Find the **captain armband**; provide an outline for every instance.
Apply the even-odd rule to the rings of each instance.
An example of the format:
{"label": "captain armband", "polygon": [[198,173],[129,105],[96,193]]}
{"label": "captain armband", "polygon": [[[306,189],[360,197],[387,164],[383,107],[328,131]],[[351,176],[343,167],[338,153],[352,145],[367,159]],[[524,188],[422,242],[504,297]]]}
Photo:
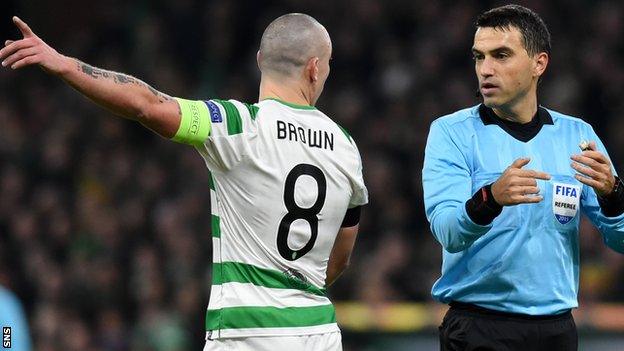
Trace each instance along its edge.
{"label": "captain armband", "polygon": [[171,140],[181,143],[193,145],[198,145],[204,143],[204,142],[210,134],[211,128],[211,122],[207,105],[202,101],[197,101],[175,98],[179,105],[181,113],[181,118],[180,125],[175,135]]}

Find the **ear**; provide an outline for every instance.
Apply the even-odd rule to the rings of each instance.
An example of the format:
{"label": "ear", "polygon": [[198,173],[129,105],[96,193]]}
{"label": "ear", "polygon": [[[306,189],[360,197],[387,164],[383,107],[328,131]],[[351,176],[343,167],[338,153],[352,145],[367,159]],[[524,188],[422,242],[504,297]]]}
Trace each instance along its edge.
{"label": "ear", "polygon": [[258,68],[260,69],[261,67],[262,54],[261,53],[259,49],[256,56]]}
{"label": "ear", "polygon": [[534,76],[539,77],[544,73],[547,67],[549,61],[549,57],[547,53],[543,52],[536,54],[534,58]]}
{"label": "ear", "polygon": [[305,68],[305,72],[306,78],[310,81],[308,82],[314,83],[318,81],[319,71],[319,63],[320,61],[318,57],[313,57],[308,60],[308,61]]}

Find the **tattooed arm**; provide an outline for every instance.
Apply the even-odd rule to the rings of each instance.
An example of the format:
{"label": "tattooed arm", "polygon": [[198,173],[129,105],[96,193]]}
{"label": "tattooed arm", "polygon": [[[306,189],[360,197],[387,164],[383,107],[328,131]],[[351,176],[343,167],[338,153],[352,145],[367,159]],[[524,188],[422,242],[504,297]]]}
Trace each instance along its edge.
{"label": "tattooed arm", "polygon": [[38,65],[47,72],[58,76],[75,89],[96,103],[116,114],[126,118],[138,121],[163,137],[170,138],[174,136],[180,124],[180,111],[178,103],[167,95],[159,92],[147,84],[136,78],[120,73],[108,71],[93,67],[76,59],[65,56],[59,53],[34,34],[26,24],[15,16],[13,20],[25,38],[15,41],[6,40],[5,47],[0,50],[0,57],[3,66],[15,69],[31,65]]}
{"label": "tattooed arm", "polygon": [[59,76],[74,88],[95,102],[116,114],[139,122],[166,138],[170,138],[174,136],[180,124],[180,110],[177,102],[169,96],[159,92],[147,84],[131,76],[120,73],[103,70],[71,58],[65,58],[67,67]]}

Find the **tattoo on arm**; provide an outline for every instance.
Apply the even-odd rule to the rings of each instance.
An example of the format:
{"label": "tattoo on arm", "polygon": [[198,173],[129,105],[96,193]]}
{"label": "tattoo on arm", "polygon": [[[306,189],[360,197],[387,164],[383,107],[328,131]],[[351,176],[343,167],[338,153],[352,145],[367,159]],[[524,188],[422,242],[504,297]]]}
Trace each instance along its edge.
{"label": "tattoo on arm", "polygon": [[78,70],[96,79],[104,78],[105,79],[113,79],[114,82],[121,85],[126,84],[133,84],[141,86],[147,88],[152,94],[158,98],[161,103],[172,100],[171,97],[158,91],[149,85],[142,81],[131,76],[120,73],[104,70],[97,68],[77,60]]}

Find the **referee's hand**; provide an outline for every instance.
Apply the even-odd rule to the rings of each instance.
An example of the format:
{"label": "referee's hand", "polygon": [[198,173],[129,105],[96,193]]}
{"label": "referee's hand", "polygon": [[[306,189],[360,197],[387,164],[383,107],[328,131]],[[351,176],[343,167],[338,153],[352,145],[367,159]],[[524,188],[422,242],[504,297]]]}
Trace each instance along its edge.
{"label": "referee's hand", "polygon": [[65,67],[65,57],[48,45],[34,33],[28,25],[15,15],[12,19],[24,38],[16,40],[5,40],[5,45],[0,51],[0,58],[2,66],[17,69],[27,66],[34,65],[38,65],[46,71],[52,73],[60,73]]}
{"label": "referee's hand", "polygon": [[584,151],[580,154],[572,155],[571,159],[576,162],[571,162],[571,167],[579,173],[575,175],[575,178],[582,183],[592,187],[598,196],[603,197],[607,196],[613,191],[615,184],[615,179],[609,159],[603,154],[597,150],[596,143],[592,140],[589,144],[589,150]]}
{"label": "referee's hand", "polygon": [[530,162],[530,158],[519,158],[514,161],[491,187],[492,195],[497,203],[502,206],[510,206],[525,203],[537,203],[543,200],[542,196],[538,195],[540,190],[537,186],[536,179],[549,180],[551,175],[543,172],[533,170],[521,169]]}

